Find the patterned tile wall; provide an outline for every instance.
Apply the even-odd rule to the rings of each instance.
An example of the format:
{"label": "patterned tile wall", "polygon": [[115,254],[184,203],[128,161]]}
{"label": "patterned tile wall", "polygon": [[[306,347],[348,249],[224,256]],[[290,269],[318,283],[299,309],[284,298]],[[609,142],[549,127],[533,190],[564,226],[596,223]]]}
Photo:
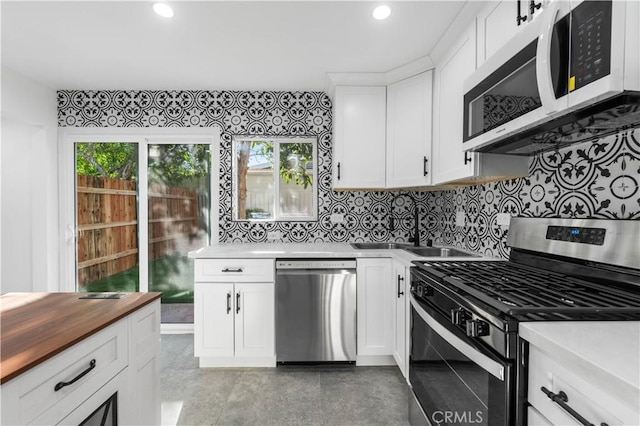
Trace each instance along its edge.
{"label": "patterned tile wall", "polygon": [[[388,229],[388,215],[395,192],[331,192],[331,101],[323,92],[173,91],[58,91],[58,118],[60,127],[182,127],[219,125],[222,130],[220,183],[220,242],[266,241],[267,231],[280,231],[285,242],[406,241],[413,231],[408,199],[401,197],[396,199],[394,210],[401,218],[398,229],[392,233]],[[507,256],[506,230],[496,224],[496,215],[500,212],[533,217],[554,217],[640,219],[640,130],[628,130],[593,143],[584,144],[555,153],[546,153],[531,159],[529,176],[524,178],[439,192],[412,193],[418,201],[421,220],[421,239],[431,238],[440,243],[453,245],[494,256]],[[231,142],[233,135],[302,135],[318,137],[318,192],[319,219],[314,222],[279,222],[253,223],[231,220]],[[466,226],[455,227],[455,215],[459,210],[466,214]],[[344,214],[343,224],[334,224],[329,220],[332,213]]]}
{"label": "patterned tile wall", "polygon": [[[529,160],[529,177],[435,193],[431,207],[436,225],[430,226],[435,242],[456,246],[493,256],[508,257],[506,242],[507,228],[497,225],[497,213],[508,213],[514,216],[576,218],[627,219],[640,220],[640,129],[624,131],[597,141],[573,146],[560,151],[541,154]],[[464,228],[455,226],[456,212],[464,212],[466,219]]]}
{"label": "patterned tile wall", "polygon": [[[60,127],[209,127],[216,125],[222,128],[220,158],[221,162],[220,181],[220,242],[263,242],[270,231],[280,231],[284,242],[407,241],[412,232],[412,220],[407,208],[410,203],[403,197],[396,199],[394,211],[401,219],[393,233],[388,230],[388,215],[392,199],[398,193],[388,192],[335,192],[331,190],[331,137],[332,133],[331,102],[328,96],[320,92],[188,91],[58,91],[58,121]],[[231,143],[233,135],[263,135],[267,136],[290,135],[318,137],[318,221],[308,221],[250,222],[232,220],[232,174]],[[421,215],[426,218],[429,193],[416,194]],[[335,213],[344,214],[344,223],[331,223],[330,216]],[[424,227],[421,231],[423,240],[428,234]]]}

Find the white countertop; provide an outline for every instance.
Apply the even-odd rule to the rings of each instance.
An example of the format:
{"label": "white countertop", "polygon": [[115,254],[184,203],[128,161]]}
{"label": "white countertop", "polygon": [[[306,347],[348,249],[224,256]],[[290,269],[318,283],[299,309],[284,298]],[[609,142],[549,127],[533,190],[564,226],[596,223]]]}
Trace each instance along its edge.
{"label": "white countertop", "polygon": [[615,321],[605,322],[583,321],[581,322],[542,322],[520,323],[519,328],[519,335],[530,343],[545,352],[558,362],[589,373],[608,381],[613,378],[619,382],[621,388],[626,387],[630,390],[640,390],[640,321]]}
{"label": "white countertop", "polygon": [[216,258],[244,258],[315,257],[338,258],[350,257],[359,258],[392,258],[408,266],[415,260],[427,259],[476,261],[481,260],[502,260],[484,257],[433,257],[427,258],[418,256],[401,249],[370,249],[360,250],[352,248],[349,243],[219,243],[190,252],[188,257],[197,259]]}

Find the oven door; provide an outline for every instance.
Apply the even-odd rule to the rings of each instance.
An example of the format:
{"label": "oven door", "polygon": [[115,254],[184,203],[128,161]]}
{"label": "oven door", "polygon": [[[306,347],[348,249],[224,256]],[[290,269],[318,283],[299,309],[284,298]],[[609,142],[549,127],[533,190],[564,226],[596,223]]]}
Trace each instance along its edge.
{"label": "oven door", "polygon": [[410,421],[412,425],[425,424],[425,418],[433,425],[476,425],[505,426],[514,424],[514,412],[512,364],[472,341],[437,313],[411,295],[411,344],[409,378],[415,399],[418,403],[421,410],[417,410],[410,400]]}

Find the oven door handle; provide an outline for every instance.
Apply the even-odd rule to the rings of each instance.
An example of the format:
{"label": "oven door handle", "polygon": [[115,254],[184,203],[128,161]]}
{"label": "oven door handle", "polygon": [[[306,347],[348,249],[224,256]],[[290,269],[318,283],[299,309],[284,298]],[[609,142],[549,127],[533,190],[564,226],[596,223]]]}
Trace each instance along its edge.
{"label": "oven door handle", "polygon": [[505,381],[505,367],[501,364],[485,355],[449,331],[436,320],[429,315],[420,305],[411,294],[411,304],[416,311],[425,322],[438,334],[461,353],[474,362],[486,371],[501,381]]}

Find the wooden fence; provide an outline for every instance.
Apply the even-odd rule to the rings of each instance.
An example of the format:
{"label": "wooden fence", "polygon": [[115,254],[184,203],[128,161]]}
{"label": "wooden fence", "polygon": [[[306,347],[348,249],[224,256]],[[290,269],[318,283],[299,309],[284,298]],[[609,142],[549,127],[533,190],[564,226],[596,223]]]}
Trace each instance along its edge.
{"label": "wooden fence", "polygon": [[[78,238],[77,245],[78,283],[82,286],[138,266],[138,244],[137,183],[133,181],[77,175],[77,212]],[[176,248],[176,239],[191,235],[197,231],[199,210],[197,192],[193,189],[156,185],[149,188],[149,259],[154,260],[174,252]]]}

